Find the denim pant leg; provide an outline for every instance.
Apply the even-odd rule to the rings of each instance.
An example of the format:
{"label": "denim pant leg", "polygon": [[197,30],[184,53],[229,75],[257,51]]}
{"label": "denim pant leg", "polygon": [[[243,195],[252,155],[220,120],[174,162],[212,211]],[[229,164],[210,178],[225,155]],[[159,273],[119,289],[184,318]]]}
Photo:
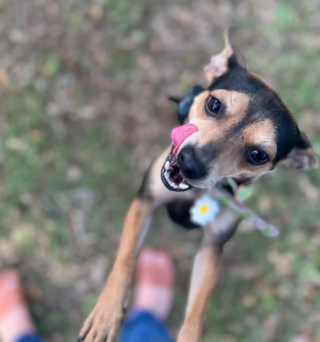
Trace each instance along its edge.
{"label": "denim pant leg", "polygon": [[34,334],[26,334],[28,335],[23,335],[15,342],[42,342],[42,341],[39,337],[38,335]]}
{"label": "denim pant leg", "polygon": [[124,323],[121,329],[119,338],[118,342],[170,342],[171,340],[169,336],[169,333],[164,323],[159,320],[153,315],[146,311],[141,311],[135,310],[129,314]]}

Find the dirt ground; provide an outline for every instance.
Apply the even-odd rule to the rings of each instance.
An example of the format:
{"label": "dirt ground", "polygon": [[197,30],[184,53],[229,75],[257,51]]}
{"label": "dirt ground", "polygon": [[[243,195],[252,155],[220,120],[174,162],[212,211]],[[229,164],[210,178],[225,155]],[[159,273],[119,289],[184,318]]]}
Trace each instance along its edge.
{"label": "dirt ground", "polygon": [[[15,265],[21,271],[39,332],[47,341],[58,342],[74,341],[83,320],[93,307],[114,259],[126,208],[139,186],[144,171],[169,140],[170,129],[176,124],[174,107],[166,97],[183,95],[190,86],[205,83],[202,70],[212,54],[223,49],[223,28],[232,26],[232,41],[245,57],[248,65],[276,89],[295,114],[302,129],[308,133],[316,151],[320,153],[320,76],[320,1],[236,0],[196,1],[108,0],[0,0],[0,173],[0,268]],[[245,222],[224,254],[224,274],[210,303],[203,342],[320,342],[320,210],[320,171],[294,172],[280,172],[260,180],[248,204],[273,224],[281,228],[281,236],[276,239],[266,238]],[[148,244],[166,248],[174,258],[178,273],[178,284],[175,307],[169,320],[174,333],[182,320],[192,259],[201,240],[201,232],[186,232],[171,224],[160,209],[149,234]]]}

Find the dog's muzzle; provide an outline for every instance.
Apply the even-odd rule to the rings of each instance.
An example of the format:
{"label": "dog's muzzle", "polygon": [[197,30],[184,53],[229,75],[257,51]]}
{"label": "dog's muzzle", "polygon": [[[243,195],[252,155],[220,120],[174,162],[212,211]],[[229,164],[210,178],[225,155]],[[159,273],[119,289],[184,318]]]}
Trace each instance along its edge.
{"label": "dog's muzzle", "polygon": [[175,154],[173,152],[174,146],[172,146],[172,149],[163,166],[161,170],[161,178],[163,183],[169,190],[178,192],[185,191],[191,188],[191,187],[183,178],[180,172],[180,169],[177,162],[177,158]]}

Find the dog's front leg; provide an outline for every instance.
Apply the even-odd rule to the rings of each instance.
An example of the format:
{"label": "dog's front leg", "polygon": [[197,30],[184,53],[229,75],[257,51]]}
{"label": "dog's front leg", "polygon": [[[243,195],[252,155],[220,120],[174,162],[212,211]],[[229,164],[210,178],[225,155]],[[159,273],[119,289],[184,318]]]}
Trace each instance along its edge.
{"label": "dog's front leg", "polygon": [[239,223],[239,219],[237,215],[225,209],[221,213],[216,220],[205,228],[205,238],[202,246],[195,258],[191,279],[188,301],[184,323],[181,328],[177,340],[179,342],[200,342],[203,330],[205,311],[211,295],[218,281],[220,273],[220,258],[223,246],[231,237],[235,231]]}
{"label": "dog's front leg", "polygon": [[132,202],[126,217],[117,257],[113,268],[110,274],[105,288],[92,312],[86,321],[80,333],[80,339],[86,342],[99,342],[106,341],[110,342],[115,340],[119,326],[123,317],[124,304],[130,284],[140,238],[143,233],[143,229],[149,222],[152,209],[152,201],[147,199],[137,198]]}

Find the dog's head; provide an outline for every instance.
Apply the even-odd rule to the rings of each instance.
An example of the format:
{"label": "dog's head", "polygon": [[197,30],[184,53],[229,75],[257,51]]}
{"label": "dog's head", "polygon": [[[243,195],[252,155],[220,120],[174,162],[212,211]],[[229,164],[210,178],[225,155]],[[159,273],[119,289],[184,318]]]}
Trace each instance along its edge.
{"label": "dog's head", "polygon": [[241,180],[248,180],[263,174],[280,166],[296,168],[315,168],[317,164],[317,158],[305,134],[299,130],[297,123],[289,109],[281,100],[278,95],[259,78],[248,71],[241,56],[235,53],[226,36],[226,46],[222,53],[212,57],[210,64],[205,68],[206,77],[210,85],[206,90],[198,86],[191,89],[179,106],[179,119],[185,124],[172,130],[173,148],[164,165],[161,174],[163,182],[168,189],[175,191],[182,191],[187,190],[192,186],[198,188],[209,188],[213,186],[224,177],[231,177]]}

